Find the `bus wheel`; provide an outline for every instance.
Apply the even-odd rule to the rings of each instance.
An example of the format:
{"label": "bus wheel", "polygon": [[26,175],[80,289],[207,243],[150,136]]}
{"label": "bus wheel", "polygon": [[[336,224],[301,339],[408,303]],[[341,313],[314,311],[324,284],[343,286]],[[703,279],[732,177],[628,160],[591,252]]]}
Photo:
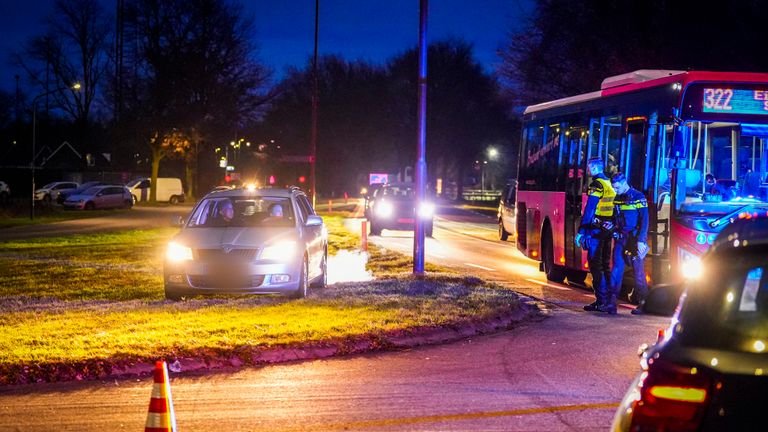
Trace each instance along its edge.
{"label": "bus wheel", "polygon": [[568,282],[572,284],[584,285],[588,273],[583,271],[575,270],[569,270],[567,273]]}
{"label": "bus wheel", "polygon": [[509,234],[505,229],[501,218],[499,218],[499,229],[498,227],[499,239],[502,241],[507,241]]}
{"label": "bus wheel", "polygon": [[560,283],[564,281],[565,277],[565,272],[563,267],[554,264],[554,255],[552,237],[551,231],[548,227],[542,237],[542,260],[547,279],[551,281]]}

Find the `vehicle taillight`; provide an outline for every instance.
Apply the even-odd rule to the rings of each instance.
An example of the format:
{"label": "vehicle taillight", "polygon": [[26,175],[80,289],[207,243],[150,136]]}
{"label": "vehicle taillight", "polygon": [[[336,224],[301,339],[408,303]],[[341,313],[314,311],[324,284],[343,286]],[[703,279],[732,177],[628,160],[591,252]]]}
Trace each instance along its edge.
{"label": "vehicle taillight", "polygon": [[684,367],[657,360],[649,365],[649,367],[639,385],[639,398],[634,403],[632,409],[632,422],[630,430],[635,431],[687,431],[696,430],[700,425],[708,402],[711,398],[711,393],[712,380],[709,374],[694,367]]}

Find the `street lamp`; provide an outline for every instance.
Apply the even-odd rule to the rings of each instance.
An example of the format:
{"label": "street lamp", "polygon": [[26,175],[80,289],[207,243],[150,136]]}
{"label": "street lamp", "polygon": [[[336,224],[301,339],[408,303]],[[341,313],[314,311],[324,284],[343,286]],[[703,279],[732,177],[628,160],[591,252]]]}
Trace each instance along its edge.
{"label": "street lamp", "polygon": [[68,88],[64,87],[58,88],[41,93],[34,97],[32,103],[32,148],[31,171],[31,196],[30,219],[34,221],[35,195],[36,188],[35,183],[35,167],[36,145],[36,105],[39,99],[59,91],[70,90],[79,91],[82,87],[80,83],[75,83]]}

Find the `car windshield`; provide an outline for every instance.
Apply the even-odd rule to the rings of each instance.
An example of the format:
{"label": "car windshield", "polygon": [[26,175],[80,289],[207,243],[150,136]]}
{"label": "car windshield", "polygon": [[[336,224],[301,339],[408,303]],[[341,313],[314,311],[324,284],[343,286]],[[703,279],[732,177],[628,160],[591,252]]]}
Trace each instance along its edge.
{"label": "car windshield", "polygon": [[753,344],[768,339],[768,246],[753,246],[746,249],[736,249],[719,253],[708,260],[706,276],[689,287],[680,318],[680,339],[682,344],[698,347],[754,352]]}
{"label": "car windshield", "polygon": [[186,227],[289,227],[295,225],[295,218],[290,198],[265,196],[239,196],[237,197],[214,197],[202,200],[194,210]]}
{"label": "car windshield", "polygon": [[397,200],[411,200],[415,199],[415,189],[411,186],[407,186],[403,185],[399,186],[393,186],[389,186],[383,189],[384,197],[391,198]]}
{"label": "car windshield", "polygon": [[141,184],[142,179],[136,179],[130,182],[126,185],[128,188],[132,188],[136,187],[140,182]]}
{"label": "car windshield", "polygon": [[56,182],[51,183],[47,184],[41,189],[52,189],[56,184]]}

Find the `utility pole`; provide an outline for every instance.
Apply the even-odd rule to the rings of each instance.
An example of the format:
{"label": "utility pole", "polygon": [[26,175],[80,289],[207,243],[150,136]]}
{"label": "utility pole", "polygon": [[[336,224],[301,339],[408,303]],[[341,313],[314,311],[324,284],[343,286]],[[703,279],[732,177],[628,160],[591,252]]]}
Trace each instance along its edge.
{"label": "utility pole", "polygon": [[426,124],[427,80],[427,45],[426,36],[427,30],[428,0],[420,0],[419,40],[418,57],[419,67],[418,90],[418,120],[417,157],[415,171],[416,195],[416,212],[414,236],[413,263],[413,274],[418,275],[424,274],[425,258],[425,235],[424,222],[419,215],[419,210],[425,203],[426,192],[425,192],[427,169],[425,156],[426,150]]}
{"label": "utility pole", "polygon": [[312,67],[312,87],[311,110],[311,125],[310,148],[310,192],[313,209],[316,206],[316,156],[318,112],[318,75],[317,71],[318,53],[319,8],[319,0],[316,0],[315,17],[314,48]]}

